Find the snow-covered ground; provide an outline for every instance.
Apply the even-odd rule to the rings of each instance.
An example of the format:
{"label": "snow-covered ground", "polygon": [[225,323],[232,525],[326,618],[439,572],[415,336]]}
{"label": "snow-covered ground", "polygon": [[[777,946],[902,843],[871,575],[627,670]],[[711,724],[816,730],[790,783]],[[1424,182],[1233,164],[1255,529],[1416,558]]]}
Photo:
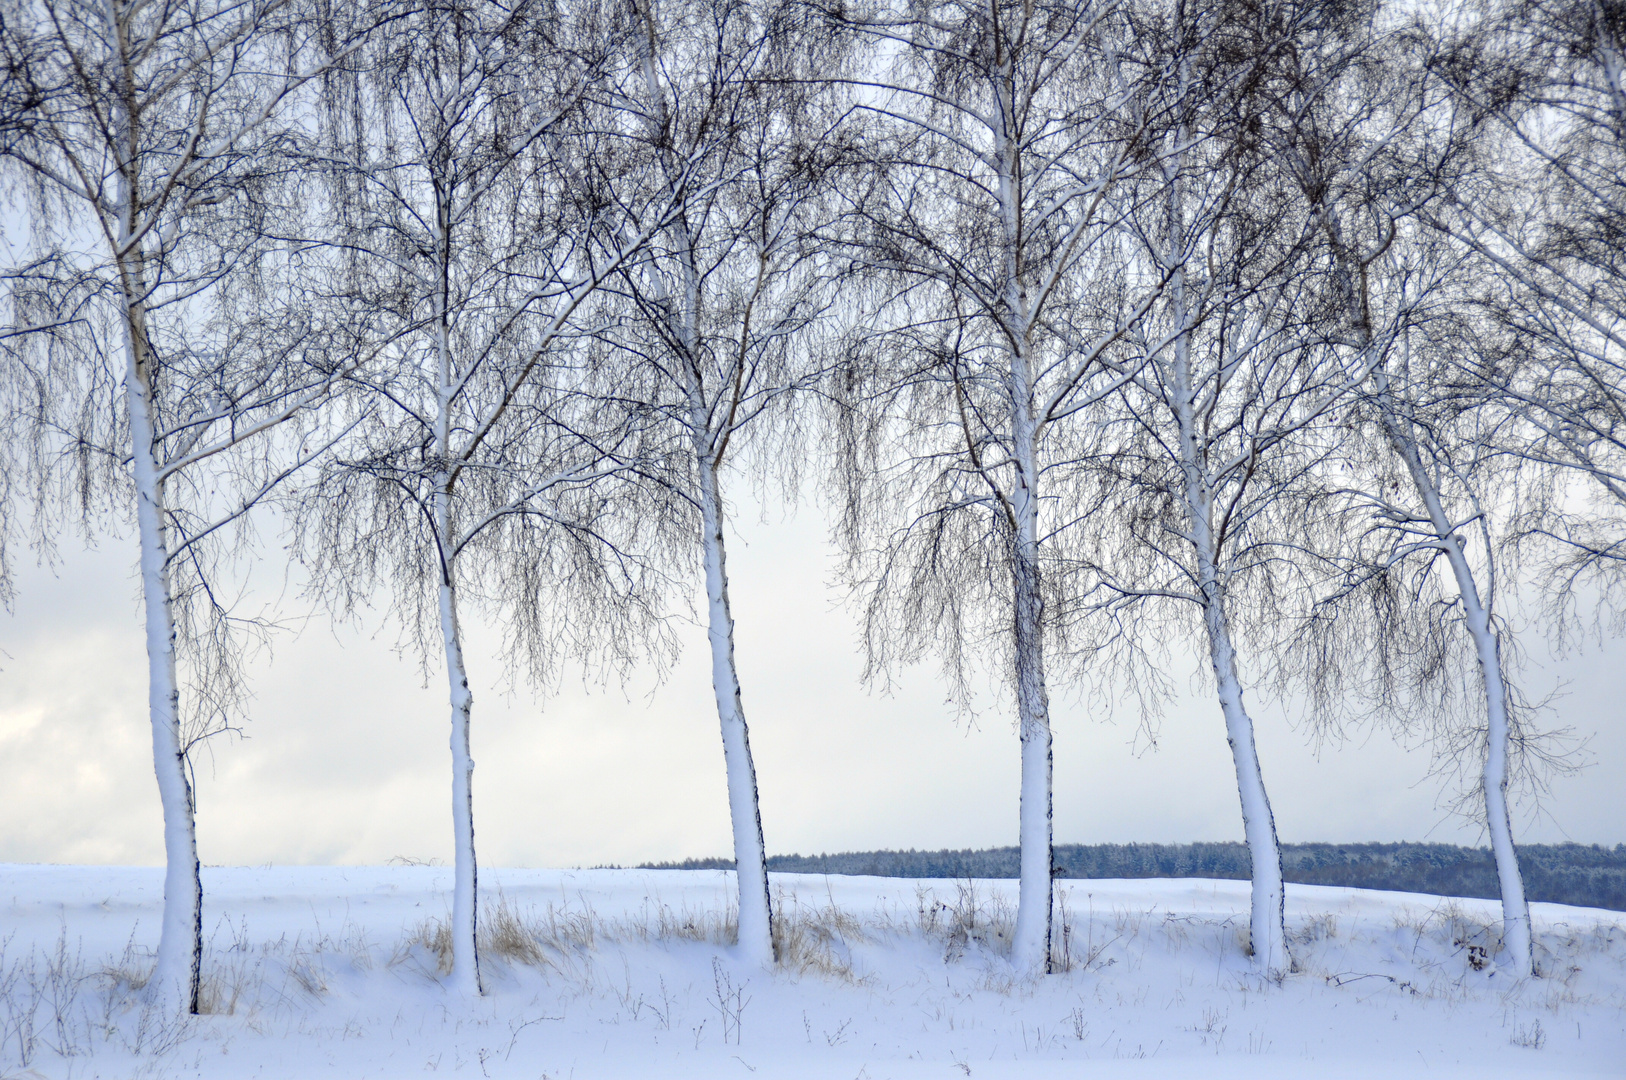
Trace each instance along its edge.
{"label": "snow-covered ground", "polygon": [[1251,976],[1241,946],[1249,909],[1246,883],[1202,880],[1066,881],[1058,939],[1064,972],[1035,982],[1017,981],[1003,956],[1016,884],[774,875],[782,964],[774,973],[740,964],[726,948],[732,875],[720,872],[484,870],[486,997],[461,998],[440,983],[436,939],[448,906],[450,871],[439,867],[206,869],[208,1015],[180,1023],[155,1015],[129,983],[144,974],[159,925],[162,871],[145,868],[1,866],[0,1077],[367,1077],[449,1073],[480,1078],[781,1077],[851,1079],[979,1077],[1376,1077],[1626,1076],[1626,915],[1534,904],[1542,979],[1517,980],[1480,961],[1498,910],[1492,902],[1289,885],[1288,919],[1298,971],[1278,987]]}

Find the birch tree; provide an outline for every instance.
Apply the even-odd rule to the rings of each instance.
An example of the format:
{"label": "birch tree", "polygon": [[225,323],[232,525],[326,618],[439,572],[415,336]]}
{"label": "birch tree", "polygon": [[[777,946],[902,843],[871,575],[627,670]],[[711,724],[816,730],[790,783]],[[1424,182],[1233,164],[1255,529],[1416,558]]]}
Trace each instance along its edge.
{"label": "birch tree", "polygon": [[652,622],[642,567],[631,555],[639,519],[618,512],[612,485],[621,475],[659,467],[624,414],[596,408],[577,338],[582,305],[665,225],[670,204],[650,201],[628,230],[603,221],[623,169],[618,141],[584,120],[583,99],[621,47],[623,24],[593,7],[435,0],[402,11],[347,85],[347,108],[335,112],[325,161],[340,229],[319,238],[333,301],[386,359],[364,389],[377,414],[348,441],[313,489],[299,493],[295,515],[312,580],[341,613],[354,613],[387,585],[413,645],[444,663],[450,709],[454,875],[450,932],[453,987],[480,994],[478,880],[473,817],[472,697],[463,623],[470,601],[507,614],[509,651],[543,684],[570,653],[610,666],[631,662]]}
{"label": "birch tree", "polygon": [[[1506,542],[1497,521],[1508,501],[1491,493],[1518,489],[1491,457],[1476,425],[1459,411],[1462,398],[1451,391],[1459,352],[1483,347],[1472,327],[1425,309],[1433,325],[1389,324],[1384,338],[1350,348],[1367,374],[1359,406],[1347,418],[1355,429],[1369,424],[1387,459],[1349,449],[1352,475],[1343,491],[1360,510],[1359,521],[1350,524],[1346,554],[1353,566],[1323,617],[1341,620],[1340,646],[1322,645],[1360,667],[1349,651],[1351,613],[1332,609],[1348,593],[1361,593],[1383,619],[1370,628],[1383,639],[1364,660],[1380,669],[1379,696],[1393,688],[1396,674],[1406,686],[1398,697],[1434,710],[1427,727],[1449,763],[1467,767],[1474,780],[1470,814],[1485,825],[1496,863],[1503,910],[1502,940],[1508,963],[1521,975],[1534,972],[1529,912],[1513,841],[1508,796],[1516,762],[1536,751],[1509,668],[1515,645],[1506,622],[1498,617],[1499,566]],[[1401,281],[1395,290],[1437,290],[1415,264],[1392,271]],[[1362,314],[1351,319],[1357,342],[1365,338],[1376,305],[1370,295],[1361,298]],[[1416,294],[1397,298],[1417,318]],[[1459,676],[1470,669],[1478,675],[1459,688]],[[1381,271],[1370,265],[1363,276],[1369,280]]]}
{"label": "birch tree", "polygon": [[1076,461],[1068,430],[1129,376],[1114,348],[1158,296],[1162,275],[1134,275],[1122,260],[1117,240],[1124,180],[1145,168],[1147,115],[1126,68],[1118,62],[1125,22],[1116,3],[1052,4],[995,1],[834,8],[827,18],[868,48],[876,75],[850,80],[869,124],[875,173],[854,211],[862,221],[855,261],[867,274],[867,341],[855,350],[844,378],[842,542],[851,555],[848,573],[864,600],[867,678],[938,649],[954,693],[966,702],[967,654],[992,644],[1014,697],[1021,750],[1019,903],[1011,960],[1024,974],[1049,972],[1051,939],[1052,781],[1051,678],[1078,670],[1056,619],[1057,592],[1046,570],[1070,538],[1074,509],[1053,499]]}
{"label": "birch tree", "polygon": [[3,13],[8,54],[30,56],[35,94],[5,148],[6,165],[31,213],[35,251],[6,277],[14,346],[5,356],[7,391],[27,430],[27,474],[38,512],[78,514],[88,529],[104,510],[135,517],[149,668],[148,714],[164,825],[165,899],[156,964],[147,989],[168,1008],[198,1010],[202,902],[189,752],[231,718],[238,676],[223,595],[212,588],[223,543],[248,525],[251,508],[324,445],[312,411],[327,402],[348,368],[304,313],[288,255],[266,239],[266,219],[298,216],[297,200],[278,204],[289,113],[335,57],[333,46],[292,2],[148,4],[81,0],[6,0]]}
{"label": "birch tree", "polygon": [[704,579],[708,646],[723,744],[738,890],[738,946],[742,959],[761,966],[774,962],[774,940],[757,782],[737,667],[726,555],[728,508],[723,485],[732,464],[754,451],[759,470],[795,477],[799,426],[790,410],[793,398],[821,381],[814,341],[834,294],[819,232],[829,227],[829,170],[844,153],[826,97],[807,76],[839,61],[832,46],[816,44],[793,5],[730,0],[704,8],[636,0],[638,63],[605,104],[635,133],[651,190],[631,189],[635,198],[673,206],[675,211],[636,263],[627,264],[605,296],[608,392],[665,428],[686,451],[682,471],[661,480],[655,496],[682,511],[666,523],[683,534],[683,564],[698,553]]}
{"label": "birch tree", "polygon": [[[1496,616],[1499,519],[1521,489],[1491,452],[1499,387],[1482,378],[1487,365],[1475,359],[1500,352],[1463,312],[1467,275],[1485,264],[1425,225],[1436,205],[1462,195],[1475,181],[1462,173],[1468,131],[1423,71],[1430,58],[1428,44],[1398,26],[1381,24],[1352,35],[1329,33],[1316,48],[1294,53],[1293,92],[1278,98],[1282,153],[1308,206],[1324,263],[1334,331],[1360,393],[1345,419],[1351,438],[1349,484],[1341,490],[1366,519],[1346,533],[1354,566],[1341,590],[1382,594],[1370,649],[1353,653],[1349,610],[1331,664],[1376,665],[1380,700],[1393,692],[1397,665],[1413,701],[1424,687],[1446,688],[1465,665],[1478,670],[1478,692],[1451,711],[1439,700],[1423,703],[1437,711],[1435,734],[1452,758],[1473,764],[1482,820],[1495,857],[1503,906],[1503,944],[1515,971],[1533,972],[1530,918],[1512,837],[1508,798],[1513,759],[1528,746],[1508,668],[1512,631]],[[1354,450],[1368,434],[1387,451],[1387,460]],[[1445,718],[1464,709],[1479,716],[1451,724]],[[1453,645],[1464,634],[1471,661]]]}
{"label": "birch tree", "polygon": [[1326,566],[1321,540],[1305,510],[1315,504],[1315,465],[1329,450],[1318,428],[1349,386],[1333,352],[1319,346],[1312,331],[1313,293],[1306,238],[1312,222],[1260,128],[1282,86],[1282,66],[1323,14],[1312,5],[1191,7],[1176,5],[1143,8],[1137,30],[1148,64],[1169,73],[1162,85],[1170,104],[1156,133],[1161,153],[1131,216],[1138,257],[1168,282],[1152,309],[1127,335],[1142,364],[1120,394],[1114,416],[1094,437],[1096,490],[1081,505],[1096,543],[1082,562],[1094,586],[1077,608],[1081,616],[1112,619],[1152,658],[1165,653],[1171,631],[1192,636],[1207,660],[1231,752],[1252,868],[1250,948],[1258,972],[1275,980],[1289,973],[1280,849],[1245,688],[1273,674],[1280,628]]}

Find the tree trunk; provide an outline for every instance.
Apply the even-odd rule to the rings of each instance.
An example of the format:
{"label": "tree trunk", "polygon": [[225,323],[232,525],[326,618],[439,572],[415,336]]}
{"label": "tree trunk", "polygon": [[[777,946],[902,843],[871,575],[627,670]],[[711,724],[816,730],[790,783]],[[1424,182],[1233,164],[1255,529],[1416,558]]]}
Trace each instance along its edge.
{"label": "tree trunk", "polygon": [[[1020,865],[1019,904],[1012,948],[1012,963],[1023,973],[1048,974],[1051,970],[1053,830],[1053,757],[1043,650],[1043,600],[1037,537],[1037,500],[1031,478],[1035,475],[1030,454],[1026,469],[1020,466],[1011,506],[1016,520],[1013,566],[1014,610],[1013,642],[1021,756],[1019,819]],[[1018,422],[1017,447],[1031,447],[1031,423]]]}
{"label": "tree trunk", "polygon": [[[454,525],[451,511],[452,481],[449,473],[438,476],[434,502],[435,527],[440,550],[439,617],[446,659],[451,715],[450,747],[452,762],[452,814],[454,834],[454,889],[450,931],[453,957],[452,985],[462,992],[478,996],[482,991],[477,950],[478,894],[472,806],[472,761],[470,735],[472,701],[456,610]],[[437,440],[443,462],[448,456],[451,372],[449,337],[443,306],[437,341],[440,357],[441,408],[437,423]]]}
{"label": "tree trunk", "polygon": [[1254,739],[1253,721],[1245,709],[1220,566],[1221,554],[1213,523],[1213,497],[1200,439],[1191,366],[1183,264],[1183,227],[1176,178],[1171,174],[1169,201],[1170,238],[1169,245],[1171,311],[1175,327],[1182,329],[1175,341],[1172,377],[1185,508],[1194,553],[1210,659],[1233,760],[1251,866],[1250,943],[1256,971],[1276,980],[1288,974],[1290,963],[1286,943],[1283,875],[1279,842]]}
{"label": "tree trunk", "polygon": [[1246,710],[1221,589],[1210,589],[1205,581],[1205,592],[1212,596],[1203,613],[1210,647],[1210,658],[1235,769],[1251,866],[1250,942],[1256,968],[1269,978],[1280,979],[1290,970],[1285,931],[1285,894],[1279,842],[1254,740],[1253,723]]}
{"label": "tree trunk", "polygon": [[198,1012],[202,947],[202,893],[192,794],[180,731],[173,609],[164,514],[164,489],[154,451],[154,430],[143,313],[138,305],[131,305],[128,332],[127,394],[140,545],[140,563],[149,665],[149,711],[155,771],[163,813],[166,864],[164,904],[156,966],[150,982],[150,993],[168,1009]]}
{"label": "tree trunk", "polygon": [[456,611],[455,590],[448,571],[440,586],[440,618],[446,657],[451,709],[452,809],[454,832],[454,886],[451,931],[453,957],[452,984],[456,989],[474,996],[482,993],[477,946],[478,901],[477,870],[472,809],[472,774],[474,766],[470,750],[470,720],[472,701],[464,660]]}
{"label": "tree trunk", "polygon": [[1033,315],[1025,285],[1022,169],[1020,159],[1016,71],[1018,43],[1002,39],[1005,52],[993,82],[997,119],[991,133],[1001,228],[1003,233],[1004,289],[1010,339],[1009,408],[1016,470],[1010,495],[1013,608],[1013,661],[1021,754],[1019,810],[1020,873],[1018,910],[1012,945],[1012,964],[1024,975],[1050,974],[1053,894],[1053,757],[1043,650],[1044,614],[1038,528],[1038,434],[1033,402],[1035,377],[1028,352]]}
{"label": "tree trunk", "polygon": [[1520,976],[1537,974],[1534,961],[1531,919],[1513,841],[1507,800],[1508,756],[1511,734],[1507,690],[1500,664],[1499,643],[1485,608],[1480,601],[1461,549],[1453,543],[1452,562],[1462,593],[1481,671],[1487,704],[1486,755],[1481,777],[1487,824],[1498,874],[1503,910],[1503,939],[1506,952]]}
{"label": "tree trunk", "polygon": [[[440,564],[439,616],[446,661],[451,712],[452,810],[454,837],[454,889],[450,931],[453,959],[451,982],[455,989],[475,997],[482,993],[478,952],[478,889],[472,805],[472,761],[470,735],[472,702],[456,607],[456,539],[452,502],[454,478],[449,471],[437,475],[433,509]],[[451,414],[454,373],[450,327],[452,188],[439,174],[435,179],[437,216],[436,231],[440,276],[435,324],[438,406],[435,435],[437,455],[448,471],[451,463]]]}
{"label": "tree trunk", "polygon": [[708,607],[708,637],[712,660],[713,683],[723,743],[739,897],[738,947],[741,958],[754,965],[771,966],[774,960],[771,907],[757,785],[735,662],[733,624],[729,602],[723,530],[723,514],[717,472],[703,447],[699,459],[703,520],[704,561]]}
{"label": "tree trunk", "polygon": [[1187,511],[1198,562],[1198,576],[1209,655],[1234,766],[1251,866],[1250,945],[1256,969],[1267,978],[1280,979],[1290,971],[1285,928],[1285,893],[1279,841],[1254,738],[1254,725],[1244,705],[1243,691],[1230,632],[1225,590],[1217,568],[1218,557],[1211,521],[1212,504],[1195,462],[1194,436],[1182,416],[1182,442],[1187,458]]}
{"label": "tree trunk", "polygon": [[1463,548],[1463,541],[1447,515],[1437,486],[1424,466],[1406,424],[1396,412],[1385,374],[1378,372],[1378,395],[1385,431],[1392,450],[1403,460],[1428,513],[1432,528],[1450,564],[1463,606],[1468,630],[1474,642],[1486,704],[1486,748],[1481,778],[1487,827],[1496,864],[1503,907],[1503,942],[1506,955],[1521,976],[1535,974],[1531,921],[1513,841],[1507,799],[1509,745],[1512,733],[1508,690],[1501,665],[1499,640]]}
{"label": "tree trunk", "polygon": [[194,795],[187,775],[186,748],[181,738],[173,603],[165,518],[165,489],[156,437],[150,343],[146,323],[147,286],[140,244],[129,244],[135,233],[134,137],[130,101],[133,91],[128,78],[113,111],[116,145],[125,141],[132,159],[120,162],[117,174],[117,239],[115,249],[124,294],[127,361],[126,392],[140,549],[140,564],[149,668],[149,711],[155,770],[163,814],[166,867],[164,908],[155,968],[148,991],[167,1010],[198,1012],[202,947],[201,878],[196,839]]}

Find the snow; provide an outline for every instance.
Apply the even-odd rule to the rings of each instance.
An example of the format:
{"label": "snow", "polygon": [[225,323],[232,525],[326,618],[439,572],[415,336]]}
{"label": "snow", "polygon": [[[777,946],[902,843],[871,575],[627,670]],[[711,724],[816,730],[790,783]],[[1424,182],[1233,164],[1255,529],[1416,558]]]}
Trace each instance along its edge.
{"label": "snow", "polygon": [[[1250,912],[1246,881],[1061,881],[1055,940],[1070,960],[1056,976],[1020,979],[1005,957],[1017,883],[772,875],[784,962],[776,973],[748,965],[720,943],[735,888],[731,872],[492,870],[482,873],[485,997],[449,990],[428,943],[445,920],[453,873],[447,868],[205,868],[205,992],[216,1013],[170,1023],[116,975],[148,969],[161,918],[162,869],[0,865],[5,950],[0,966],[0,1073],[60,1077],[362,1077],[446,1073],[482,1077],[835,1077],[1305,1077],[1514,1077],[1626,1076],[1626,915],[1534,903],[1540,980],[1471,964],[1501,916],[1496,902],[1288,885],[1287,924],[1299,970],[1277,986],[1255,975],[1238,942]],[[18,1059],[32,1006],[33,1046],[28,1062]]]}

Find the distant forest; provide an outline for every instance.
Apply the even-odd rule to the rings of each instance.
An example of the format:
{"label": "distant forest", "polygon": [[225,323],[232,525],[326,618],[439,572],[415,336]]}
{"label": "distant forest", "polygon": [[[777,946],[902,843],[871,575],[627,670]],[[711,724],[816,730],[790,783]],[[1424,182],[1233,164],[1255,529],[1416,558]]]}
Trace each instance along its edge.
{"label": "distant forest", "polygon": [[[1400,843],[1336,844],[1282,844],[1283,869],[1288,882],[1494,899],[1500,895],[1491,851],[1444,844]],[[1054,850],[1055,877],[1077,879],[1126,878],[1194,878],[1249,879],[1249,858],[1245,844],[1225,842],[1176,845],[1151,844],[1057,845]],[[1557,845],[1521,845],[1517,851],[1529,900],[1626,911],[1626,843],[1610,848],[1568,843]],[[769,856],[768,871],[913,878],[1016,878],[1019,874],[1019,848],[1006,847],[981,850],[891,851]],[[712,858],[643,865],[642,869],[733,869],[732,860]]]}

